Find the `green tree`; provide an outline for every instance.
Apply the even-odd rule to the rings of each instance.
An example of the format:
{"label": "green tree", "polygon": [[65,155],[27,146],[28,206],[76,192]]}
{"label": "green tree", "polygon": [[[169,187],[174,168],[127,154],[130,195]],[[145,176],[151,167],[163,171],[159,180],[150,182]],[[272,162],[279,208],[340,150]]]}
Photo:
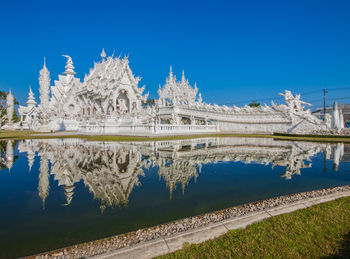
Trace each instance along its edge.
{"label": "green tree", "polygon": [[14,122],[18,122],[19,120],[19,118],[16,110],[15,109],[12,117],[12,121]]}
{"label": "green tree", "polygon": [[143,106],[146,107],[153,107],[155,104],[155,99],[150,98],[145,102],[143,102]]}
{"label": "green tree", "polygon": [[260,105],[261,104],[255,101],[253,101],[248,105],[251,107],[259,107]]}

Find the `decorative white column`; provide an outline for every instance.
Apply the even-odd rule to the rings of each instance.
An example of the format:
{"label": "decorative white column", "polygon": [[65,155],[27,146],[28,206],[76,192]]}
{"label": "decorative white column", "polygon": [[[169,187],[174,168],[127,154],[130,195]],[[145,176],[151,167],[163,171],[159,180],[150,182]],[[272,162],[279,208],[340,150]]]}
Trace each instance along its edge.
{"label": "decorative white column", "polygon": [[12,119],[14,111],[14,98],[11,92],[11,90],[10,90],[7,96],[6,101],[6,108],[8,123],[8,125],[11,125],[12,123]]}
{"label": "decorative white column", "polygon": [[42,108],[44,112],[46,107],[47,108],[49,103],[50,85],[50,74],[46,66],[45,57],[44,59],[44,63],[43,67],[40,71],[39,81],[40,103],[41,108],[42,106]]}

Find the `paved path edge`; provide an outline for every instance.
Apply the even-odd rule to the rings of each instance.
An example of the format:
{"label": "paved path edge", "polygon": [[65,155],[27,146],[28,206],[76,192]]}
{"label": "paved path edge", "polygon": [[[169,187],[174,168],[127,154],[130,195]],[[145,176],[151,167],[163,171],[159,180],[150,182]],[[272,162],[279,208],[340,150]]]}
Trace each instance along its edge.
{"label": "paved path edge", "polygon": [[200,227],[182,232],[169,237],[161,237],[155,240],[149,241],[141,244],[115,250],[102,254],[88,258],[98,259],[127,258],[151,258],[167,254],[173,252],[182,248],[185,243],[196,244],[215,238],[224,234],[231,230],[245,227],[251,224],[265,219],[271,217],[291,212],[318,204],[338,199],[343,197],[350,196],[350,192],[339,192],[319,197],[311,198],[299,201],[285,205],[281,205],[273,208],[251,213],[243,216],[221,221],[222,222],[213,223]]}

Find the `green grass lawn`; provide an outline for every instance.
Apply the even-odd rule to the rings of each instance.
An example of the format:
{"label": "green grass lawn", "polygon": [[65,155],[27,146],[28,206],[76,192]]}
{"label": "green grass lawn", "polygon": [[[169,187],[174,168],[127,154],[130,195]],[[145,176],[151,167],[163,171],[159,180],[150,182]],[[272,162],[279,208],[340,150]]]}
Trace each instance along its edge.
{"label": "green grass lawn", "polygon": [[[319,136],[309,136],[301,135],[303,136],[293,135],[278,135],[256,134],[231,134],[227,133],[223,134],[211,134],[191,135],[169,136],[153,136],[149,137],[127,136],[100,135],[77,135],[79,134],[65,135],[61,136],[48,133],[44,134],[38,132],[28,131],[0,131],[0,140],[17,139],[41,139],[64,138],[80,138],[92,141],[148,141],[167,140],[190,139],[194,138],[217,137],[246,137],[269,138],[273,138],[277,140],[291,140],[300,141],[323,142],[341,142],[350,143],[350,137],[339,137],[335,136],[333,137],[325,136],[327,137]],[[35,134],[43,134],[40,136],[35,136]]]}
{"label": "green grass lawn", "polygon": [[159,258],[350,258],[350,196],[304,209],[270,218],[253,224],[244,229],[233,230],[215,239],[196,245],[185,245],[183,249]]}

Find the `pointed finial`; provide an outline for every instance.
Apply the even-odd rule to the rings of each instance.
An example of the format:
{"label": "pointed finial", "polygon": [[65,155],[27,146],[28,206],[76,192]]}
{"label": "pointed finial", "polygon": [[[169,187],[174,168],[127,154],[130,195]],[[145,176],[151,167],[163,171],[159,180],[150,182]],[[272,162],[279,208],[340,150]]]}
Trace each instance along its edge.
{"label": "pointed finial", "polygon": [[35,106],[36,104],[34,94],[31,88],[31,85],[29,85],[29,90],[28,101],[26,102],[27,104],[27,106]]}
{"label": "pointed finial", "polygon": [[174,78],[173,77],[172,66],[170,66],[170,68],[169,77],[165,80],[168,82],[173,82]]}
{"label": "pointed finial", "polygon": [[101,54],[101,58],[104,59],[106,56],[106,54],[103,47]]}

